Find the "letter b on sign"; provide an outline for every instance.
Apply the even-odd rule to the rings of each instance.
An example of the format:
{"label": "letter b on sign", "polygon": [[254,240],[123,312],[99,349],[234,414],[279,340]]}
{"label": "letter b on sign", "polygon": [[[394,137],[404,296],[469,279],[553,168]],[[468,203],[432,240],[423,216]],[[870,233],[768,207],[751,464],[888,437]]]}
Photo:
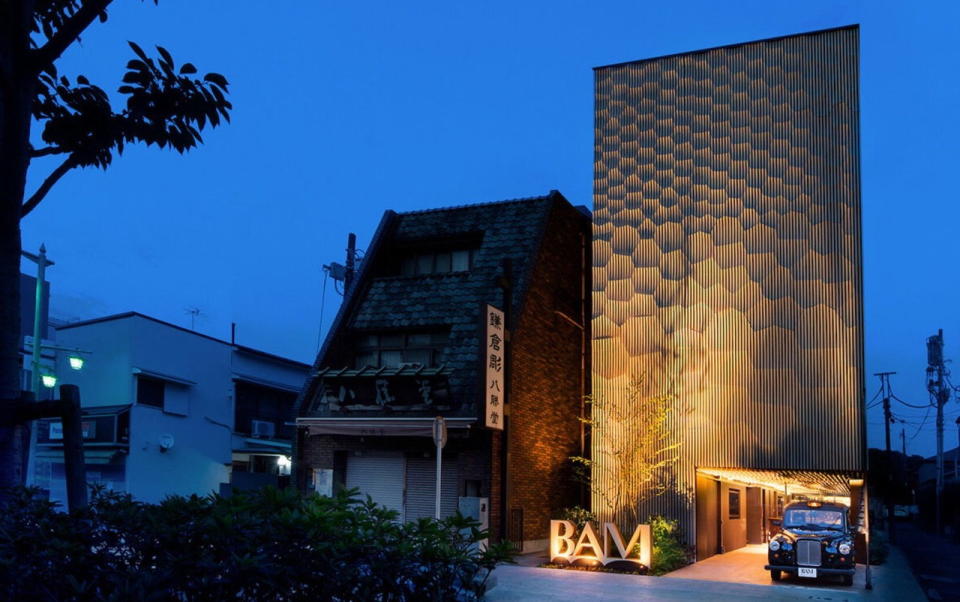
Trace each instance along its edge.
{"label": "letter b on sign", "polygon": [[576,544],[574,540],[576,533],[576,527],[571,521],[565,520],[551,520],[550,533],[550,557],[552,562],[557,558],[562,558],[567,559],[573,554]]}

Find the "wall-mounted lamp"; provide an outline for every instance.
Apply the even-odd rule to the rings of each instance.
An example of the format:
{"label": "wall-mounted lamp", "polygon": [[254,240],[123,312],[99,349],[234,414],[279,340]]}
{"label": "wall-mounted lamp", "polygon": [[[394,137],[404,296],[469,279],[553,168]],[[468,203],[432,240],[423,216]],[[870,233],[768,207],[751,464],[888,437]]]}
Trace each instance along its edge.
{"label": "wall-mounted lamp", "polygon": [[80,370],[83,368],[85,361],[81,356],[77,355],[70,355],[68,359],[70,367],[74,370]]}
{"label": "wall-mounted lamp", "polygon": [[45,388],[54,388],[57,383],[57,376],[50,374],[42,374],[41,379],[42,383]]}

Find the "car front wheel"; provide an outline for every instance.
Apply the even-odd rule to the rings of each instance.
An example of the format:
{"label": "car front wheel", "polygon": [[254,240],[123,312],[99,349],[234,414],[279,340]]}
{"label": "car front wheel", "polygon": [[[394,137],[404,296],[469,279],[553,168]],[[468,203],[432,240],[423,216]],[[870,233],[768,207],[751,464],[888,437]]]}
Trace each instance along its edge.
{"label": "car front wheel", "polygon": [[771,579],[774,581],[780,581],[782,577],[782,573],[780,570],[776,570],[772,569],[770,572]]}

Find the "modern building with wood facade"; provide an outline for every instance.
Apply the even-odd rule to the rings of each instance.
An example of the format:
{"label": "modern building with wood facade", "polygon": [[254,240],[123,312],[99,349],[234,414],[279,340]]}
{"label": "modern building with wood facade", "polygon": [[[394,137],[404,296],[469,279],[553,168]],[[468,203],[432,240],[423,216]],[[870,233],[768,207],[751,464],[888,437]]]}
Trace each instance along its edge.
{"label": "modern building with wood facade", "polygon": [[[632,487],[633,499],[642,499],[640,515],[661,514],[678,518],[689,542],[697,545],[698,558],[765,540],[770,520],[790,497],[848,497],[854,516],[860,511],[859,489],[865,468],[863,315],[858,80],[858,27],[852,26],[603,67],[595,70],[595,199],[593,249],[592,346],[593,394],[610,408],[626,399],[631,378],[642,377],[645,394],[670,396],[670,445],[677,444],[678,459],[656,473],[663,494],[608,458],[630,428],[608,421],[592,441],[596,488]],[[623,510],[594,495],[594,510],[623,518]],[[599,404],[593,420],[604,423],[603,404]]]}
{"label": "modern building with wood facade", "polygon": [[[444,417],[450,435],[442,453],[440,496],[441,516],[448,516],[469,501],[481,508],[485,502],[492,539],[507,538],[526,551],[545,548],[550,519],[579,501],[579,488],[570,476],[568,457],[582,453],[581,398],[589,386],[588,321],[590,211],[574,207],[557,191],[538,197],[404,213],[386,212],[321,349],[298,402],[295,470],[300,488],[330,494],[343,487],[356,488],[408,520],[435,516],[436,456],[431,427],[436,416]],[[484,404],[490,360],[485,332],[486,304],[504,310],[507,335],[495,345],[507,351],[497,369],[504,369],[505,428],[486,428]]]}

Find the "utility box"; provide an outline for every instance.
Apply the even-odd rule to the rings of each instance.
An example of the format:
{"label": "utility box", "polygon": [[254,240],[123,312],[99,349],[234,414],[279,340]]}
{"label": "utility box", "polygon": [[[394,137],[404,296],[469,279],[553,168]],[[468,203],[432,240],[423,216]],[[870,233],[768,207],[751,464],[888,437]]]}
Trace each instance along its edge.
{"label": "utility box", "polygon": [[[466,517],[470,517],[480,522],[480,530],[489,530],[489,501],[487,497],[459,497],[459,502],[458,507],[460,514]],[[481,550],[485,550],[488,544],[488,540],[484,539],[479,544]]]}

